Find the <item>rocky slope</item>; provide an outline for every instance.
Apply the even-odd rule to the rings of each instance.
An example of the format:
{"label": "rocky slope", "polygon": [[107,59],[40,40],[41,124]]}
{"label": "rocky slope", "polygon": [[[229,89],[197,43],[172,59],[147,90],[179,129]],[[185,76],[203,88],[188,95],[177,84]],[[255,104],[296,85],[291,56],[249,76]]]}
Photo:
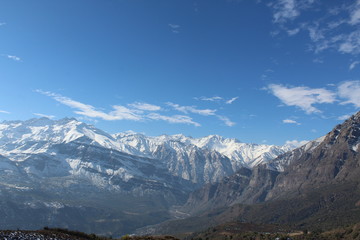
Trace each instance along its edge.
{"label": "rocky slope", "polygon": [[[260,165],[250,170],[242,170],[233,175],[215,184],[210,184],[199,190],[193,192],[182,210],[191,214],[190,218],[173,222],[167,222],[155,228],[146,230],[164,232],[189,231],[198,230],[207,226],[212,226],[230,221],[294,224],[302,228],[331,227],[352,223],[360,222],[360,157],[359,153],[360,139],[360,111],[342,124],[338,125],[325,136],[292,151],[279,156],[266,164]],[[283,164],[281,168],[277,167],[279,163]]]}

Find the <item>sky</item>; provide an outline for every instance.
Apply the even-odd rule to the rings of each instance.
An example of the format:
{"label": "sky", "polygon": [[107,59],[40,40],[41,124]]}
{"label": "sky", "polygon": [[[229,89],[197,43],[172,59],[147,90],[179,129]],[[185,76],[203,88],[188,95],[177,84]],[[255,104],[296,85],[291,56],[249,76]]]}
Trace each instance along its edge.
{"label": "sky", "polygon": [[24,120],[37,117],[48,117],[54,119],[73,117],[110,133],[132,131],[154,136],[165,134],[183,134],[187,136],[200,137],[215,134],[249,143],[282,145],[288,142],[298,144],[324,135],[360,108],[360,1],[316,0],[100,0],[0,0],[0,120]]}

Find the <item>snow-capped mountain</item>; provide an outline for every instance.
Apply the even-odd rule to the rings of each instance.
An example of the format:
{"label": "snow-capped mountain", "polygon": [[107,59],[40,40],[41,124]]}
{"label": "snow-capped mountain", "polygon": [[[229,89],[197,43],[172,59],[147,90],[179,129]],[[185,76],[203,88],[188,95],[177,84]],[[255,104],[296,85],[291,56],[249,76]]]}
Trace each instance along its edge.
{"label": "snow-capped mountain", "polygon": [[189,194],[196,186],[191,182],[171,174],[164,163],[157,159],[131,155],[118,150],[120,144],[109,134],[74,119],[64,119],[56,121],[43,118],[24,121],[1,122],[0,127],[0,200],[0,225],[4,228],[13,228],[38,229],[44,226],[70,227],[89,232],[124,234],[138,227],[163,221],[169,218],[168,210],[169,206],[183,203]]}
{"label": "snow-capped mountain", "polygon": [[189,193],[206,183],[214,183],[234,173],[242,166],[250,168],[285,152],[288,148],[264,145],[246,144],[234,139],[228,139],[215,135],[202,138],[192,138],[181,135],[148,137],[141,134],[128,132],[112,135],[72,118],[53,120],[42,118],[23,121],[3,121],[0,125],[0,215],[8,217],[0,219],[0,225],[6,228],[39,228],[47,225],[65,227],[65,221],[80,230],[100,233],[106,228],[109,232],[121,234],[145,225],[157,223],[170,218],[169,210],[171,206],[185,203]]}
{"label": "snow-capped mountain", "polygon": [[[102,148],[145,158],[160,160],[156,165],[166,167],[170,174],[200,184],[218,181],[224,177],[232,174],[242,167],[252,168],[257,165],[268,161],[291,149],[286,146],[263,145],[243,143],[235,139],[229,139],[214,135],[201,138],[193,138],[182,135],[163,135],[156,137],[149,137],[138,133],[128,132],[111,135],[94,127],[71,118],[66,118],[56,121],[44,118],[25,121],[7,121],[0,123],[0,154],[14,161],[25,161],[27,154],[45,154],[55,157],[61,156],[51,147],[55,144],[69,144],[75,142]],[[71,159],[66,156],[62,156],[66,163],[62,169],[71,169],[72,173],[78,173],[81,169],[89,167],[77,159]],[[131,167],[120,169],[109,169],[105,170],[98,166],[91,166],[96,169],[107,172],[115,172],[123,176],[124,180],[140,174]],[[153,166],[157,161],[152,161]]]}
{"label": "snow-capped mountain", "polygon": [[197,138],[187,137],[181,134],[173,135],[163,135],[156,137],[148,137],[138,133],[127,132],[113,135],[117,142],[121,143],[121,151],[126,152],[130,154],[139,155],[151,158],[157,158],[165,162],[171,172],[175,175],[194,182],[201,183],[216,182],[224,177],[232,174],[242,167],[251,168],[262,163],[265,163],[278,156],[292,149],[291,147],[287,146],[261,145],[255,144],[243,143],[236,139],[225,138],[217,135],[212,135],[201,138]]}

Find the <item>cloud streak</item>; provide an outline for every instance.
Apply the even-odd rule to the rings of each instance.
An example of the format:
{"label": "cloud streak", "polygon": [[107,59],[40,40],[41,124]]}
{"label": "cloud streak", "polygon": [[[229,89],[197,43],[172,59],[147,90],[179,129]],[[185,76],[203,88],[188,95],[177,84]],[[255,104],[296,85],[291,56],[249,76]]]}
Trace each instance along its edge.
{"label": "cloud streak", "polygon": [[136,103],[129,104],[127,105],[133,108],[135,108],[140,110],[149,111],[160,111],[161,109],[161,107],[159,106],[146,103],[140,102],[134,102]]}
{"label": "cloud streak", "polygon": [[167,105],[173,108],[178,111],[182,112],[186,114],[191,113],[197,114],[205,116],[208,116],[215,115],[215,114],[217,110],[211,109],[197,109],[196,107],[192,106],[180,106],[180,105],[169,102],[168,101]]}
{"label": "cloud streak", "polygon": [[154,120],[162,120],[171,123],[181,123],[186,124],[193,125],[197,127],[201,126],[200,124],[192,120],[192,118],[188,116],[180,115],[167,116],[161,115],[157,113],[151,113],[147,115],[147,118]]}
{"label": "cloud streak", "polygon": [[[225,125],[231,127],[235,125],[236,123],[231,121],[228,117],[216,114],[217,110],[215,109],[197,109],[196,107],[192,106],[180,106],[179,104],[175,104],[170,102],[166,103],[166,104],[176,110],[184,113],[187,114],[191,113],[200,115],[205,116],[216,116],[217,118],[225,123]],[[233,98],[231,102],[235,101],[238,98]]]}
{"label": "cloud streak", "polygon": [[231,99],[226,101],[226,104],[231,104],[239,98],[240,97],[235,97],[231,98]]}
{"label": "cloud streak", "polygon": [[44,95],[52,98],[58,102],[69,107],[74,109],[74,113],[86,117],[92,118],[96,118],[108,121],[123,120],[139,121],[154,120],[160,120],[165,121],[171,123],[187,124],[197,126],[201,126],[200,124],[194,121],[191,117],[182,115],[165,116],[154,112],[161,110],[161,107],[154,105],[146,103],[136,102],[132,104],[128,104],[129,107],[118,105],[112,105],[113,110],[107,113],[97,109],[93,106],[79,102],[67,97],[55,93],[39,90],[35,91]]}
{"label": "cloud streak", "polygon": [[294,120],[290,119],[284,119],[282,122],[286,124],[292,124],[301,125],[301,124]]}
{"label": "cloud streak", "polygon": [[33,113],[35,116],[48,118],[51,119],[55,118],[55,116],[53,115],[49,115],[38,113]]}
{"label": "cloud streak", "polygon": [[209,101],[213,102],[223,100],[223,98],[218,96],[210,97],[205,97],[204,96],[197,98],[197,97],[195,98],[196,100]]}
{"label": "cloud streak", "polygon": [[23,60],[19,57],[14,55],[10,55],[6,54],[7,55],[3,55],[9,59],[16,61],[20,61]]}
{"label": "cloud streak", "polygon": [[11,113],[9,112],[4,110],[0,110],[0,113],[9,114]]}

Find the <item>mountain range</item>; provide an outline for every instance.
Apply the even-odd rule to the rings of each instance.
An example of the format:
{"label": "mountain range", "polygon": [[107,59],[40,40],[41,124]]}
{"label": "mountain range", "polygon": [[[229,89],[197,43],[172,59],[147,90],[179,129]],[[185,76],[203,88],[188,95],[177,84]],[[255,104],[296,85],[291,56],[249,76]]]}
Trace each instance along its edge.
{"label": "mountain range", "polygon": [[2,228],[20,228],[31,229],[49,226],[71,227],[82,231],[116,235],[124,234],[146,225],[160,222],[173,217],[169,210],[172,206],[184,204],[190,193],[206,184],[215,183],[243,168],[252,168],[290,150],[291,146],[274,146],[243,143],[235,139],[228,139],[214,135],[202,138],[192,138],[181,135],[150,137],[131,132],[110,134],[72,118],[67,118],[55,121],[45,118],[22,121],[5,121],[0,124],[0,206],[1,213],[4,217],[0,222]]}
{"label": "mountain range", "polygon": [[24,121],[5,121],[0,124],[0,212],[0,227],[5,228],[39,229],[45,226],[68,228],[105,235],[118,236],[135,231],[140,234],[182,234],[196,231],[228,222],[237,223],[278,224],[290,225],[299,229],[322,228],[360,222],[360,146],[360,112],[337,126],[327,134],[300,147],[249,144],[215,135],[199,138],[188,137],[181,135],[150,137],[137,133],[130,132],[110,134],[72,118],[53,120],[43,118]]}

